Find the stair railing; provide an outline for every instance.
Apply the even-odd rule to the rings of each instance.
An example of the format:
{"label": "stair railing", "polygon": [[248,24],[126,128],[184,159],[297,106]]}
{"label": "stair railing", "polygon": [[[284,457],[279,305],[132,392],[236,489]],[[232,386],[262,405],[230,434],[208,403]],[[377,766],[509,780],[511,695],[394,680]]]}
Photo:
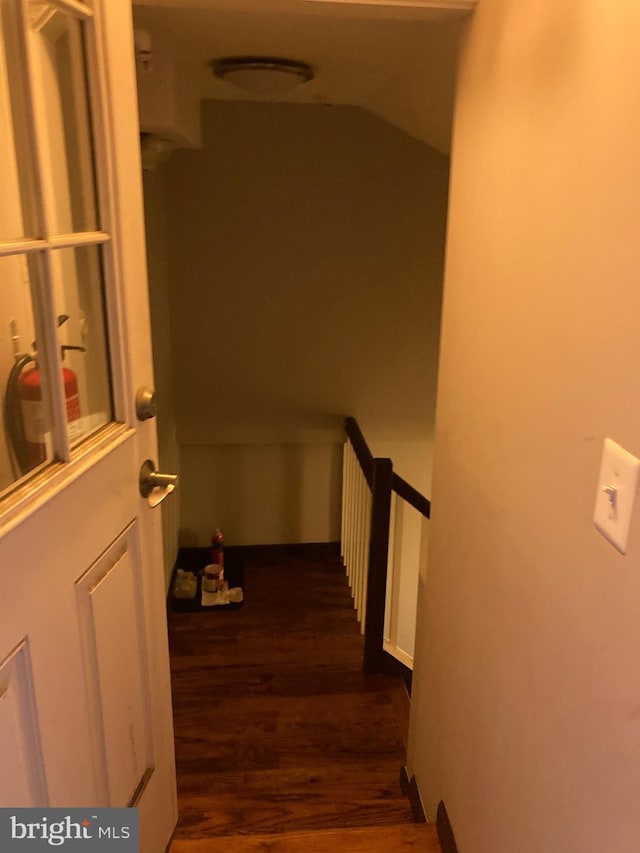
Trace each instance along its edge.
{"label": "stair railing", "polygon": [[393,472],[392,461],[388,458],[374,458],[356,420],[349,416],[345,421],[346,439],[343,460],[343,484],[341,542],[341,553],[351,589],[358,620],[364,637],[364,670],[368,673],[382,672],[384,656],[384,631],[391,516],[392,491],[428,518],[430,514],[430,502],[406,481]]}

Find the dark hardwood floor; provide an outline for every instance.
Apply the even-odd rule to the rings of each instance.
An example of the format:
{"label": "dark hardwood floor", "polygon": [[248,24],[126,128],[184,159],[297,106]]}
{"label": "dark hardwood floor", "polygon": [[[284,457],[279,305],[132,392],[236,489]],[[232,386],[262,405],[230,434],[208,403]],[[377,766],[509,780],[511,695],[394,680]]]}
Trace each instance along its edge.
{"label": "dark hardwood floor", "polygon": [[[228,849],[290,850],[296,833],[343,828],[386,826],[393,835],[393,826],[413,823],[409,803],[400,790],[399,771],[404,761],[409,702],[401,679],[384,676],[365,676],[362,672],[362,641],[340,559],[326,547],[317,546],[295,555],[276,549],[256,549],[244,557],[244,607],[232,612],[170,613],[170,638],[180,815],[173,850],[206,849],[197,840],[223,836]],[[292,832],[285,844],[258,840]],[[407,828],[407,839],[418,831],[415,825]],[[323,835],[328,850],[332,836]],[[355,834],[365,846],[366,836]]]}

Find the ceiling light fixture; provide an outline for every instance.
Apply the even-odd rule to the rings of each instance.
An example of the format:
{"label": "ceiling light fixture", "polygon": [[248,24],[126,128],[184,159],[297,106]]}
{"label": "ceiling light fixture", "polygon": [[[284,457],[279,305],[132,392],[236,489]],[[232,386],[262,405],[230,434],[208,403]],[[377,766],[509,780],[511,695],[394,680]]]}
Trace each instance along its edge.
{"label": "ceiling light fixture", "polygon": [[251,94],[267,96],[283,94],[314,78],[315,74],[314,69],[308,64],[293,60],[274,57],[258,56],[233,56],[213,60],[209,63],[215,77],[223,80]]}

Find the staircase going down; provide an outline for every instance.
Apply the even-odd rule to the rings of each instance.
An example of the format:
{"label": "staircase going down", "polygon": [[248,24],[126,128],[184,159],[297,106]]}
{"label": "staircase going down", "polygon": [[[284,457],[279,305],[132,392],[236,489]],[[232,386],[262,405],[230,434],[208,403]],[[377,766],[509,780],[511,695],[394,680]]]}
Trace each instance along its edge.
{"label": "staircase going down", "polygon": [[244,603],[232,612],[170,612],[169,621],[177,769],[179,820],[169,853],[386,853],[414,850],[424,853],[441,853],[434,826],[414,822],[411,807],[400,785],[400,768],[405,764],[409,701],[401,678],[363,673],[363,644],[342,562],[336,547],[325,545],[242,549]]}

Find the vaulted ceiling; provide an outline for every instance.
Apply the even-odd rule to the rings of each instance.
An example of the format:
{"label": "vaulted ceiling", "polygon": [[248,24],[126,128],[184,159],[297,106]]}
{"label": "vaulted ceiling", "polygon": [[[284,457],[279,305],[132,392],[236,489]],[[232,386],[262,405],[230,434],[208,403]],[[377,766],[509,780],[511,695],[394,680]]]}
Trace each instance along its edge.
{"label": "vaulted ceiling", "polygon": [[362,107],[444,152],[449,151],[458,45],[467,19],[477,0],[268,0],[134,0],[134,24],[171,44],[176,55],[194,66],[194,83],[203,98],[245,100],[255,99],[213,76],[206,64],[213,58],[229,55],[272,55],[301,60],[314,66],[316,78],[277,100],[294,102],[348,104]]}

